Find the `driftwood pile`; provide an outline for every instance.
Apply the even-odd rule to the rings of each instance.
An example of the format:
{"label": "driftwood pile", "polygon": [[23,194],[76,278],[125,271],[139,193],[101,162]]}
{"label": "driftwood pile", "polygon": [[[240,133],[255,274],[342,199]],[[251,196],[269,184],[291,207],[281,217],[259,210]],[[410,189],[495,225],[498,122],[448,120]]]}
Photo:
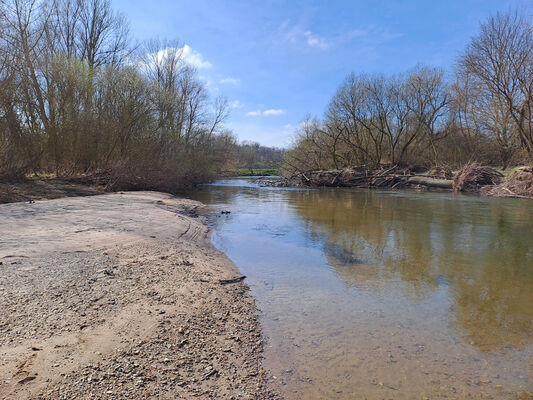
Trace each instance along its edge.
{"label": "driftwood pile", "polygon": [[533,167],[524,167],[519,169],[508,179],[504,181],[504,175],[494,168],[476,163],[470,163],[454,174],[450,168],[441,166],[424,171],[418,168],[393,166],[383,167],[378,169],[361,166],[335,170],[319,170],[300,172],[285,180],[287,185],[309,187],[357,187],[362,188],[417,189],[428,189],[453,190],[457,192],[467,192],[480,193],[487,196],[512,197],[533,197]]}
{"label": "driftwood pile", "polygon": [[479,192],[484,187],[498,185],[503,181],[503,175],[494,168],[487,166],[483,166],[477,163],[468,164],[456,174],[453,180],[453,189],[457,192]]}
{"label": "driftwood pile", "polygon": [[504,182],[496,186],[486,187],[482,189],[482,194],[484,195],[496,197],[508,197],[529,198],[533,197],[533,167],[522,167],[516,171]]}
{"label": "driftwood pile", "polygon": [[431,173],[421,174],[417,168],[394,166],[386,168],[376,169],[371,169],[364,166],[357,166],[349,168],[334,170],[320,170],[299,172],[288,180],[299,186],[314,187],[349,187],[372,188],[425,188],[452,189],[453,182],[449,179],[445,179],[447,173],[444,171],[435,171],[436,175]]}

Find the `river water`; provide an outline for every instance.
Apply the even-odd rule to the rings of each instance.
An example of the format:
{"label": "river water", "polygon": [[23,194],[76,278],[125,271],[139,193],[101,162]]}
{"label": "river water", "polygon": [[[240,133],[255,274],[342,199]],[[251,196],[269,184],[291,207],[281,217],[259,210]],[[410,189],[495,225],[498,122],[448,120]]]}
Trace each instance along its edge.
{"label": "river water", "polygon": [[[191,197],[208,204],[214,229],[212,239],[215,246],[228,255],[243,273],[260,310],[263,332],[267,340],[265,365],[271,372],[285,397],[290,399],[530,399],[533,392],[533,200],[491,199],[447,193],[419,193],[411,191],[375,191],[347,189],[296,189],[261,187],[252,179],[228,179],[203,187]],[[228,209],[231,214],[219,214]]]}

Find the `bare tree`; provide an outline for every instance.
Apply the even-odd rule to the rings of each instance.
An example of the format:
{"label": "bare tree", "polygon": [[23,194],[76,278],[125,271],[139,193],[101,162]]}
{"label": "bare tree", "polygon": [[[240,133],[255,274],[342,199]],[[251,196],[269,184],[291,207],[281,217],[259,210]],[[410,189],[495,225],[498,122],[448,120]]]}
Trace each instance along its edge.
{"label": "bare tree", "polygon": [[395,76],[360,76],[350,75],[332,99],[326,115],[326,128],[320,136],[330,151],[335,165],[339,166],[339,161],[378,164],[382,162],[399,163],[407,162],[412,148],[434,148],[433,144],[444,135],[443,125],[447,116],[449,100],[448,89],[443,79],[443,72],[435,69],[419,67],[406,74]]}
{"label": "bare tree", "polygon": [[517,12],[511,12],[504,14],[498,13],[482,25],[480,34],[472,39],[458,64],[459,73],[465,76],[469,76],[480,89],[479,95],[485,97],[484,104],[490,103],[491,107],[498,115],[499,125],[504,123],[507,127],[506,118],[510,117],[514,124],[513,130],[518,137],[521,144],[531,157],[533,153],[533,25],[523,16]]}
{"label": "bare tree", "polygon": [[[90,67],[97,67],[108,64],[117,64],[123,61],[128,54],[129,25],[123,15],[117,13],[112,10],[110,0],[77,0],[77,4],[71,12],[73,18],[78,19],[78,11],[79,13],[79,22],[76,29],[78,52],[79,58],[87,61]],[[70,2],[67,1],[64,13],[68,12],[68,6]]]}

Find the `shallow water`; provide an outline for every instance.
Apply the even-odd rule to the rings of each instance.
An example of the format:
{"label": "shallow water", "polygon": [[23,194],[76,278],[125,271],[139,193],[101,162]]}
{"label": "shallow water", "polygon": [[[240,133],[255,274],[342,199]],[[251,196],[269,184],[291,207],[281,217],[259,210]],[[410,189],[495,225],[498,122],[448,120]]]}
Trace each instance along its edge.
{"label": "shallow water", "polygon": [[[263,331],[268,341],[265,364],[272,372],[286,397],[293,399],[526,399],[533,391],[533,200],[491,199],[442,193],[393,192],[344,189],[301,190],[280,188],[261,188],[250,179],[232,179],[205,186],[191,196],[208,204],[213,213],[213,244],[228,255],[246,276],[261,313]],[[230,210],[231,214],[220,215],[220,210]]]}

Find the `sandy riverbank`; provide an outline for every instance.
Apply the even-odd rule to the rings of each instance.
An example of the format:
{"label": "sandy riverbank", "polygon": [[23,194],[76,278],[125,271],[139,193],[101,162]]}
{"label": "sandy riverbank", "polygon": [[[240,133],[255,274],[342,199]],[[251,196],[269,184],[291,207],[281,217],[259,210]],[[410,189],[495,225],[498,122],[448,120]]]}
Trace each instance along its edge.
{"label": "sandy riverbank", "polygon": [[218,280],[235,277],[239,273],[230,261],[209,244],[207,228],[194,215],[200,203],[152,192],[138,192],[0,205],[0,399],[96,399],[253,398],[278,398],[267,389],[267,378],[261,368],[263,343],[257,318],[255,304],[244,283],[221,285]]}

